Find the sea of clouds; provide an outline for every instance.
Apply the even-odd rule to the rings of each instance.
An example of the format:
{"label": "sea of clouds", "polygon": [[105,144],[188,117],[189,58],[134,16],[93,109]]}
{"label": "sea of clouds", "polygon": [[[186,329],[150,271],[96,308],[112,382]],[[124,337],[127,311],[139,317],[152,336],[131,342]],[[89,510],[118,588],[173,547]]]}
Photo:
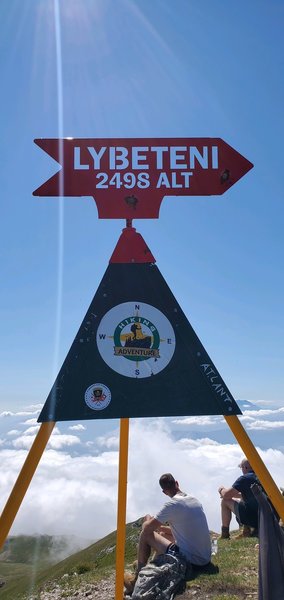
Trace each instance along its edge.
{"label": "sea of clouds", "polygon": [[[89,421],[60,423],[56,425],[10,532],[15,535],[22,534],[76,535],[91,542],[97,540],[116,528],[117,511],[119,420],[107,421]],[[159,476],[165,472],[172,472],[180,484],[181,489],[197,497],[202,503],[207,516],[209,527],[217,533],[220,529],[220,501],[217,490],[220,485],[230,486],[240,474],[238,466],[243,454],[222,416],[143,419],[130,420],[127,501],[127,521],[133,521],[147,513],[154,514],[165,500],[158,484]],[[39,427],[37,419],[41,406],[31,406],[20,412],[3,412],[0,416],[0,512],[3,509],[20,471]],[[243,401],[241,421],[278,486],[284,486],[284,446],[282,442],[284,422],[284,408],[262,408]],[[232,526],[237,526],[234,520]]]}

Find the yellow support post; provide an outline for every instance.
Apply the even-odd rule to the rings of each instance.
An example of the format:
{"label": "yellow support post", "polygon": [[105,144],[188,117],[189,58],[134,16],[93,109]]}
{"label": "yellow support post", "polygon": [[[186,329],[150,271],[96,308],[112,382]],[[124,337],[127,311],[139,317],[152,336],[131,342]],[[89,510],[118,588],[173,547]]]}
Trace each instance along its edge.
{"label": "yellow support post", "polygon": [[17,513],[34,474],[44,450],[46,446],[55,424],[55,421],[49,421],[41,424],[40,428],[35,438],[11,493],[8,499],[0,518],[0,549],[1,549],[8,535]]}
{"label": "yellow support post", "polygon": [[120,434],[119,457],[118,490],[117,528],[116,559],[116,577],[115,600],[123,600],[124,580],[124,569],[125,547],[126,508],[127,498],[127,481],[128,459],[129,424],[129,418],[124,418],[120,420]]}
{"label": "yellow support post", "polygon": [[224,416],[225,419],[230,428],[257,476],[266,492],[274,507],[283,521],[284,519],[284,498],[271,476],[242,425],[237,416]]}

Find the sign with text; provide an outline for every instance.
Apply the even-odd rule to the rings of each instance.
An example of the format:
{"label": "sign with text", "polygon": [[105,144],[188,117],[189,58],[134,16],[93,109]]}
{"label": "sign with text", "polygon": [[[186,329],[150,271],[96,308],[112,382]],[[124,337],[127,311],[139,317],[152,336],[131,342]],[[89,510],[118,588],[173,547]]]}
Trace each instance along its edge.
{"label": "sign with text", "polygon": [[[39,416],[38,422],[169,416],[213,415],[234,415],[242,413],[220,374],[189,322],[156,265],[150,262],[138,263],[120,263],[115,252],[114,262],[111,260]],[[126,238],[123,243],[129,244]]]}
{"label": "sign with text", "polygon": [[249,171],[254,165],[220,138],[168,138],[100,139],[65,138],[63,139],[36,139],[35,143],[60,164],[62,168],[32,194],[40,196],[92,196],[96,201],[99,218],[158,218],[161,202],[164,196],[190,196],[221,195]]}

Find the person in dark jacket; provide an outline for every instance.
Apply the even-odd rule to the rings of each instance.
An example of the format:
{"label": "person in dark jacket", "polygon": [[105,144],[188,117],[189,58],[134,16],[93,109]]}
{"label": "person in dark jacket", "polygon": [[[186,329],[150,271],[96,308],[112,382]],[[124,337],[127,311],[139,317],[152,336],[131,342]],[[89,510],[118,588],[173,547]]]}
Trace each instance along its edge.
{"label": "person in dark jacket", "polygon": [[255,483],[259,484],[259,481],[248,460],[244,457],[239,466],[242,471],[242,475],[236,480],[230,488],[220,487],[218,491],[221,498],[221,512],[222,526],[221,537],[226,539],[230,538],[229,528],[232,516],[232,513],[234,513],[239,524],[252,527],[255,533],[257,532],[258,524],[258,504],[254,495],[251,490],[251,485]]}

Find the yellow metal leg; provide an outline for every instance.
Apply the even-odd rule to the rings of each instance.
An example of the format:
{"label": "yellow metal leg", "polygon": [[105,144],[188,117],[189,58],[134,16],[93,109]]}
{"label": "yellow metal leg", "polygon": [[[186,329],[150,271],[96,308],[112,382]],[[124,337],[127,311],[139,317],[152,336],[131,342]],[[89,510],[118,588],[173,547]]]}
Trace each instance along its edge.
{"label": "yellow metal leg", "polygon": [[115,600],[123,600],[124,577],[125,538],[126,516],[127,488],[128,453],[129,427],[129,418],[120,419],[120,436],[119,459],[118,490],[117,528],[116,559],[116,579]]}
{"label": "yellow metal leg", "polygon": [[50,422],[42,423],[29,452],[11,493],[0,518],[0,549],[1,549],[8,535],[17,513],[34,474],[43,452],[46,446],[55,424],[55,422]]}
{"label": "yellow metal leg", "polygon": [[268,471],[250,439],[237,416],[224,416],[225,419],[247,458],[276,510],[283,521],[284,518],[284,498]]}

